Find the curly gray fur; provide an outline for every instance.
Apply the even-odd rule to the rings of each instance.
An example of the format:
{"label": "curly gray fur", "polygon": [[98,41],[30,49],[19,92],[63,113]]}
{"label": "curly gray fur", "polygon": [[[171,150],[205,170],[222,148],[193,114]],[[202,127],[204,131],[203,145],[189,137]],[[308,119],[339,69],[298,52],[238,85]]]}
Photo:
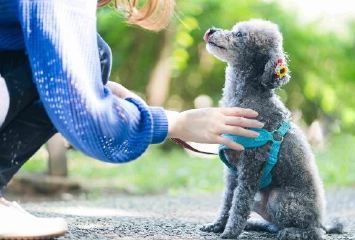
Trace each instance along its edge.
{"label": "curly gray fur", "polygon": [[[323,187],[311,148],[303,132],[296,125],[291,123],[291,128],[282,142],[277,163],[271,172],[272,176],[272,183],[260,191],[258,187],[270,152],[270,144],[257,148],[246,149],[242,152],[227,149],[224,154],[231,165],[238,170],[238,178],[227,168],[225,168],[225,185],[223,203],[219,216],[214,223],[204,226],[201,230],[211,232],[222,233],[222,238],[237,238],[243,230],[265,230],[278,233],[278,239],[310,239],[315,240],[323,238],[322,220],[325,209],[325,200]],[[279,88],[288,82],[290,78],[289,73],[281,78],[276,78],[274,65],[280,58],[287,61],[282,45],[282,36],[276,24],[258,19],[253,19],[249,21],[237,23],[231,31],[219,29],[211,29],[208,35],[207,50],[219,59],[228,63],[222,102],[225,107],[238,107],[255,109],[259,114],[257,119],[265,124],[265,130],[272,131],[277,130],[282,123],[291,119],[291,114],[275,93],[275,89]],[[256,212],[266,220],[266,222],[248,222],[248,218],[252,210]]]}

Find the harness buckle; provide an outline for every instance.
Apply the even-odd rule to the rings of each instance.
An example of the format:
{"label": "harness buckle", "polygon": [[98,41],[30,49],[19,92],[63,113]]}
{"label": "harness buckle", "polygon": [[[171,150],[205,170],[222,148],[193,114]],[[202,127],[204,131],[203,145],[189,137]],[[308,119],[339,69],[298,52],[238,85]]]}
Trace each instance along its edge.
{"label": "harness buckle", "polygon": [[283,142],[284,138],[285,137],[281,136],[281,134],[277,131],[279,130],[275,130],[274,132],[273,130],[273,139],[276,141]]}

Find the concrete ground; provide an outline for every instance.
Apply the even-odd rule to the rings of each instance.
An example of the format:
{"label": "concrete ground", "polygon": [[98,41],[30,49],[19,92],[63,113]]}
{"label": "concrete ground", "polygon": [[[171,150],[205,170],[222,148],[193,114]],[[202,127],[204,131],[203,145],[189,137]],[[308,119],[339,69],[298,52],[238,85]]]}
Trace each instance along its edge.
{"label": "concrete ground", "polygon": [[[197,195],[171,196],[164,195],[152,196],[120,196],[102,199],[94,201],[73,201],[23,204],[23,207],[38,216],[57,216],[66,218],[69,224],[70,230],[66,236],[59,238],[60,240],[69,239],[98,239],[102,240],[107,239],[219,239],[219,234],[208,234],[200,231],[199,227],[204,224],[213,221],[218,211],[220,200],[220,194],[201,194]],[[334,217],[339,217],[347,224],[348,233],[341,235],[327,235],[326,240],[333,239],[342,240],[355,239],[355,189],[334,189],[327,192],[328,208],[327,219],[331,219]],[[264,240],[275,239],[275,235],[271,234],[251,232],[250,233],[244,232],[239,239],[260,239]]]}

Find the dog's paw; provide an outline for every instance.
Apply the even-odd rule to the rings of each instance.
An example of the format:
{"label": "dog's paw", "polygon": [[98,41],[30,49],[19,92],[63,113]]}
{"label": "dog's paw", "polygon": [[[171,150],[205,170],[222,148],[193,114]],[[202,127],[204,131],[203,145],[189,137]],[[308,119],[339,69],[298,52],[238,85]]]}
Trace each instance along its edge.
{"label": "dog's paw", "polygon": [[226,230],[221,234],[221,238],[224,239],[237,239],[239,235],[240,234],[232,231],[228,231]]}
{"label": "dog's paw", "polygon": [[208,224],[201,227],[200,230],[206,232],[222,233],[224,230],[224,226],[220,223],[211,223],[213,224]]}

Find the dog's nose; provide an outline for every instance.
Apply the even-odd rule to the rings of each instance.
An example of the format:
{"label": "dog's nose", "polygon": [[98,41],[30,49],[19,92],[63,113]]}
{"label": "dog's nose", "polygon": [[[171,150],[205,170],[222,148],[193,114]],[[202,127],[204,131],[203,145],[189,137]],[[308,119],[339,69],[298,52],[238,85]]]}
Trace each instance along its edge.
{"label": "dog's nose", "polygon": [[209,35],[211,35],[218,30],[213,28],[212,28],[210,29],[209,30]]}
{"label": "dog's nose", "polygon": [[204,36],[204,39],[207,43],[208,41],[208,39],[210,35],[211,35],[217,31],[217,29],[211,28],[207,30]]}

